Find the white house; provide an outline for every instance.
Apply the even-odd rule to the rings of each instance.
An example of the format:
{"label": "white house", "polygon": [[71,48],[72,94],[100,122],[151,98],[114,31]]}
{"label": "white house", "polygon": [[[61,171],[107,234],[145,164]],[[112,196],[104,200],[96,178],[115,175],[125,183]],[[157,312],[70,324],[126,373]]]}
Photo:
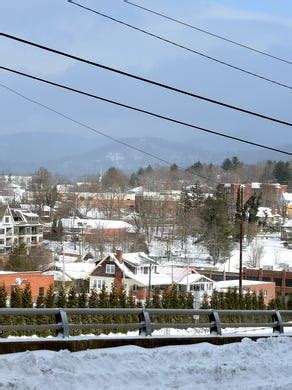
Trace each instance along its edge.
{"label": "white house", "polygon": [[161,291],[165,290],[174,284],[179,286],[180,290],[191,291],[196,299],[201,299],[205,293],[211,296],[213,289],[213,281],[205,276],[200,275],[194,268],[162,266],[142,252],[130,253],[123,253],[118,250],[116,254],[110,253],[97,263],[95,269],[90,275],[90,288],[95,288],[99,292],[104,285],[109,292],[114,282],[118,288],[123,287],[127,293],[132,293],[138,300],[145,300],[149,293],[149,289]]}
{"label": "white house", "polygon": [[18,244],[22,242],[26,244],[28,247],[39,244],[43,241],[43,226],[40,222],[38,215],[29,211],[24,211],[20,209],[12,209],[7,205],[0,205],[0,253],[5,253],[10,251],[13,246]]}

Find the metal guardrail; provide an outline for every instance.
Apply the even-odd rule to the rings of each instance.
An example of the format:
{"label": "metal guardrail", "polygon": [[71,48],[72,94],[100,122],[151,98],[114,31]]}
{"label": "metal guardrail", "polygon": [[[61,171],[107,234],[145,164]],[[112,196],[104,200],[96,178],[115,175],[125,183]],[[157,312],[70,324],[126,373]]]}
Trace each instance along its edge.
{"label": "metal guardrail", "polygon": [[[138,330],[140,336],[151,336],[154,329],[169,328],[209,328],[211,336],[222,336],[222,329],[229,328],[269,327],[273,330],[273,334],[284,334],[284,327],[292,327],[292,322],[287,321],[283,321],[283,317],[292,319],[292,310],[206,310],[180,309],[122,308],[101,308],[97,309],[89,308],[30,308],[26,309],[6,308],[0,309],[0,336],[1,332],[50,331],[55,331],[58,337],[66,338],[70,336],[70,331],[77,330],[115,330],[119,329],[128,330]],[[27,324],[23,323],[19,324],[5,324],[4,318],[18,317],[17,316],[33,317],[42,316],[49,316],[50,322],[39,324]],[[131,320],[137,318],[137,322],[130,322],[118,323],[114,321],[116,316],[131,316]],[[162,322],[157,319],[175,319],[178,317],[187,317],[185,322]],[[201,322],[197,319],[202,318],[208,318],[208,322]],[[252,318],[253,321],[242,321],[247,317]],[[241,319],[239,321],[226,321],[235,318]],[[224,318],[226,322],[221,321],[222,316]]]}

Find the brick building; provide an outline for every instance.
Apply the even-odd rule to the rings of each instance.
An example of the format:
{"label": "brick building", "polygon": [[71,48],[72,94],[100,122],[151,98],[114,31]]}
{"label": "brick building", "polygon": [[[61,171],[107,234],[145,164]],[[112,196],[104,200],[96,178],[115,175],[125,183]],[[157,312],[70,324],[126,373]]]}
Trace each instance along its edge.
{"label": "brick building", "polygon": [[292,295],[292,271],[280,270],[279,271],[259,269],[250,269],[243,267],[243,279],[262,281],[269,282],[274,282],[276,287],[276,295],[280,295],[285,296]]}
{"label": "brick building", "polygon": [[[247,183],[243,184],[243,199],[244,203],[253,195],[261,195],[262,202],[262,206],[269,207],[275,211],[279,213],[281,206],[283,193],[287,192],[287,185],[282,185],[278,183],[259,183],[255,182],[253,183]],[[239,183],[223,183],[218,186],[228,195],[230,201],[234,206],[236,203],[238,190],[241,184]]]}
{"label": "brick building", "polygon": [[0,271],[0,285],[5,285],[8,296],[10,300],[10,297],[12,288],[17,285],[22,289],[24,288],[26,284],[30,283],[32,294],[32,298],[34,303],[35,303],[40,291],[46,292],[50,285],[54,284],[54,277],[50,275],[44,275],[39,271],[20,272],[4,271]]}

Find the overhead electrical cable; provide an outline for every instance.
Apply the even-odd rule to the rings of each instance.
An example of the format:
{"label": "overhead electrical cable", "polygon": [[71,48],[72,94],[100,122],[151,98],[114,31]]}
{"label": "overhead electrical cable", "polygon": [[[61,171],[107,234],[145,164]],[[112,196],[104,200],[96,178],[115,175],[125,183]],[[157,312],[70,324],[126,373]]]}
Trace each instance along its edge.
{"label": "overhead electrical cable", "polygon": [[169,39],[153,33],[149,31],[138,27],[98,11],[91,8],[83,5],[72,0],[67,0],[69,3],[105,18],[142,33],[169,44],[187,51],[193,54],[195,54],[212,61],[228,67],[244,73],[256,78],[258,78],[265,81],[281,87],[286,88],[291,90],[292,86],[286,84],[251,71],[245,69],[214,57],[178,43],[173,41]]}
{"label": "overhead electrical cable", "polygon": [[224,41],[240,47],[257,53],[271,58],[291,65],[292,61],[285,59],[267,52],[248,45],[241,43],[229,38],[220,35],[209,31],[178,19],[165,14],[143,6],[128,0],[122,0],[127,4],[133,6],[150,13],[171,21],[192,29],[208,35]]}
{"label": "overhead electrical cable", "polygon": [[[34,99],[30,98],[15,90],[1,83],[0,84],[1,87],[22,98],[49,111],[54,113],[61,117],[89,130],[112,141],[120,144],[130,149],[137,151],[154,159],[166,165],[170,166],[174,163],[165,159],[154,154],[137,147],[126,142],[111,136],[102,131],[92,127],[61,112],[56,110],[51,107],[40,102]],[[200,174],[190,170],[187,171],[192,174],[205,180],[211,181],[215,183],[215,184],[219,184],[219,182]],[[185,170],[186,168],[180,166],[176,164],[179,169]]]}
{"label": "overhead electrical cable", "polygon": [[292,122],[289,122],[253,111],[217,100],[204,96],[188,91],[169,85],[150,79],[146,78],[115,68],[108,66],[86,59],[65,52],[32,42],[16,36],[4,33],[0,33],[0,36],[25,44],[56,54],[93,66],[112,72],[146,83],[165,89],[210,103],[226,108],[267,120],[280,124],[292,127]]}
{"label": "overhead electrical cable", "polygon": [[247,140],[242,138],[236,137],[219,132],[208,129],[189,123],[166,116],[162,115],[130,105],[113,100],[71,87],[45,79],[22,72],[8,67],[0,66],[0,69],[31,79],[53,86],[72,92],[112,104],[121,107],[145,114],[154,117],[194,129],[214,135],[233,140],[239,142],[255,146],[260,148],[269,150],[277,152],[283,154],[287,155],[292,156],[291,152],[286,151],[265,145]]}

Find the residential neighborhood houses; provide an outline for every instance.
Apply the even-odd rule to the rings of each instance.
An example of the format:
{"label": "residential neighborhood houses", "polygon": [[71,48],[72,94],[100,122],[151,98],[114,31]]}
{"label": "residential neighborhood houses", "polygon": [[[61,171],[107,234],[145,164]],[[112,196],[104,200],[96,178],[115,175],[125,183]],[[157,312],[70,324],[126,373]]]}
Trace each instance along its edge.
{"label": "residential neighborhood houses", "polygon": [[[84,290],[88,295],[94,289],[98,294],[104,289],[109,293],[114,285],[118,292],[124,291],[136,301],[143,305],[152,300],[155,294],[161,297],[174,286],[181,292],[191,293],[194,307],[200,307],[204,299],[211,299],[213,292],[225,293],[229,289],[239,289],[239,247],[235,239],[228,255],[214,259],[212,249],[208,247],[212,235],[206,240],[203,233],[201,213],[208,199],[216,201],[216,189],[206,184],[182,186],[181,190],[161,189],[156,190],[140,187],[109,190],[98,189],[102,179],[97,183],[85,182],[55,184],[48,172],[47,181],[38,186],[36,174],[30,177],[5,176],[1,178],[0,205],[0,230],[1,280],[9,296],[15,285],[22,289],[29,283],[32,287],[33,303],[37,303],[38,293],[45,294],[52,283],[57,294],[60,286],[68,292],[73,286],[78,294]],[[253,210],[247,211],[246,233],[243,250],[244,267],[243,295],[248,292],[263,293],[266,306],[280,294],[287,300],[292,293],[284,288],[279,289],[279,281],[271,275],[282,270],[292,271],[291,197],[286,184],[253,182],[243,185],[244,203],[253,197],[261,198],[256,210],[255,223],[249,225],[248,219]],[[39,264],[32,269],[10,268],[9,262],[12,256],[30,256],[34,248],[38,248]],[[236,208],[239,185],[235,183],[222,183],[217,189],[221,191],[232,213]],[[269,270],[270,278],[261,276],[260,271],[249,276],[248,270]],[[15,253],[21,244],[25,254]]]}

